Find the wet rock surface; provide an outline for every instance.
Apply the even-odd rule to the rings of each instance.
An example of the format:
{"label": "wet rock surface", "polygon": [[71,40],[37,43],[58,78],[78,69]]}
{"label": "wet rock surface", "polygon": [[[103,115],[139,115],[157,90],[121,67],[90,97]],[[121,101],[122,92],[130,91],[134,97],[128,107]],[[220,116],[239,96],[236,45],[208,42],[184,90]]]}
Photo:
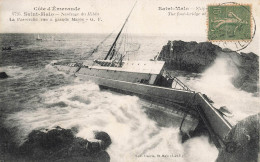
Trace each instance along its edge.
{"label": "wet rock surface", "polygon": [[102,150],[106,150],[112,142],[110,136],[105,132],[101,132],[103,131],[99,132],[95,132],[95,139],[100,140],[101,140],[101,148]]}
{"label": "wet rock surface", "polygon": [[6,72],[0,72],[0,79],[3,79],[8,78],[8,74],[7,76]]}
{"label": "wet rock surface", "polygon": [[216,161],[219,162],[258,162],[259,146],[260,122],[260,113],[258,113],[258,114],[250,116],[236,124],[229,133],[226,138],[227,148],[220,150],[219,156],[218,157]]}
{"label": "wet rock surface", "polygon": [[221,51],[221,48],[208,42],[199,43],[195,42],[173,41],[169,41],[167,45],[163,46],[163,47],[160,53],[159,59],[167,61],[166,62],[166,66],[171,69],[178,70],[182,70],[190,72],[196,72],[198,73],[203,71],[213,63],[217,56],[217,52]]}
{"label": "wet rock surface", "polygon": [[[10,161],[14,160],[13,161],[16,159],[13,159],[13,155],[17,153],[16,145],[13,141],[12,139],[13,139],[12,135],[9,130],[4,127],[0,125],[0,136],[1,134],[0,139],[0,161],[6,161],[4,160],[8,161],[9,160]],[[1,120],[0,118],[0,122],[2,122]],[[7,160],[5,159],[9,159]]]}
{"label": "wet rock surface", "polygon": [[7,152],[10,156],[4,160],[8,160],[12,159],[12,154],[14,155],[14,159],[18,159],[28,161],[79,161],[106,162],[110,161],[110,155],[105,151],[109,146],[112,142],[108,134],[104,132],[95,132],[95,136],[98,141],[92,142],[87,140],[79,137],[75,137],[75,133],[76,133],[75,129],[64,129],[60,127],[56,127],[55,129],[50,130],[44,129],[46,130],[33,130],[28,136],[27,140],[20,146],[16,146],[16,148],[12,148]]}
{"label": "wet rock surface", "polygon": [[180,70],[188,72],[198,73],[202,73],[204,71],[213,64],[216,59],[220,57],[228,61],[229,65],[238,68],[238,74],[232,78],[232,82],[234,86],[241,89],[245,91],[254,93],[258,91],[259,73],[259,56],[251,52],[252,53],[224,52],[222,48],[209,42],[203,42],[199,43],[192,41],[193,42],[175,41],[169,41],[162,49],[158,58],[160,60],[164,60],[168,69],[171,70]]}

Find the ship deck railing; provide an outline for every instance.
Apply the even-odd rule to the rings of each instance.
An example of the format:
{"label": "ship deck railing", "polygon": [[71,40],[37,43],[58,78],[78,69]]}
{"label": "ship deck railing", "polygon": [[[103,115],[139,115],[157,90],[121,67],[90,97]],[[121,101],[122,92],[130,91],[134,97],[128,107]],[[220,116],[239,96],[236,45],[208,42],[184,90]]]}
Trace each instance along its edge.
{"label": "ship deck railing", "polygon": [[182,87],[184,89],[182,90],[191,91],[189,87],[187,86],[176,77],[173,77],[169,75],[165,76],[168,77],[168,78],[173,80],[173,85],[175,82],[175,85],[173,86],[172,87],[176,89],[177,84],[178,85]]}

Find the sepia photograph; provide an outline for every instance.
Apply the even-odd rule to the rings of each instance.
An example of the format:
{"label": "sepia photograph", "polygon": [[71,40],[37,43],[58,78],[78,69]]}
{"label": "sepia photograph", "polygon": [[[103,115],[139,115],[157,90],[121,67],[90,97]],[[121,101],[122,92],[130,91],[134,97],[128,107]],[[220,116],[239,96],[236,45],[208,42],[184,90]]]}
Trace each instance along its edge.
{"label": "sepia photograph", "polygon": [[260,1],[252,0],[238,0],[233,2],[224,0],[55,0],[0,0],[0,162],[132,162],[260,162],[259,140],[260,128],[259,64],[260,41],[259,34]]}

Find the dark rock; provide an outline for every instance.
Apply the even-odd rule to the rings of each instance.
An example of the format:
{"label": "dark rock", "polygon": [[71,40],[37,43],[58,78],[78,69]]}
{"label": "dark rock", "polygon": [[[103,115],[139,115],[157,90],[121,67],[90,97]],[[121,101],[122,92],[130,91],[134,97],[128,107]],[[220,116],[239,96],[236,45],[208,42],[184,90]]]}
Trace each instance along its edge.
{"label": "dark rock", "polygon": [[260,121],[260,113],[258,113],[258,114],[250,116],[243,120],[237,123],[232,129],[227,136],[226,140],[225,138],[226,147],[225,149],[221,149],[217,159],[216,161],[219,162],[247,162],[245,161],[252,162],[256,162],[258,159],[259,147],[259,143]]}
{"label": "dark rock", "polygon": [[232,78],[232,82],[234,86],[242,89],[243,90],[250,92],[257,92],[258,88],[259,76],[259,58],[256,54],[252,53],[247,53],[249,54],[243,53],[241,53],[240,57],[237,59],[239,59],[239,63],[237,66],[237,68],[239,71],[238,75],[236,77]]}
{"label": "dark rock", "polygon": [[9,77],[8,76],[5,72],[0,72],[0,79],[4,79]]}
{"label": "dark rock", "polygon": [[[8,158],[12,156],[10,153],[16,153],[17,149],[16,150],[16,145],[13,139],[14,139],[14,138],[8,129],[0,125],[0,154],[1,152],[0,157],[0,159],[4,161],[5,161],[4,157]],[[5,155],[5,157],[1,156],[4,155]]]}
{"label": "dark rock", "polygon": [[112,142],[110,136],[105,132],[101,132],[103,131],[99,132],[95,132],[95,138],[102,141],[101,146],[103,150],[107,149],[110,145]]}
{"label": "dark rock", "polygon": [[166,62],[166,66],[170,68],[171,69],[178,70],[182,70],[192,72],[201,72],[205,70],[206,68],[212,64],[217,56],[217,52],[221,51],[221,48],[209,42],[205,42],[199,43],[195,42],[173,41],[174,42],[169,41],[167,45],[163,47],[162,51],[160,53],[159,59],[161,60],[165,60]]}
{"label": "dark rock", "polygon": [[74,133],[77,132],[76,128],[72,129],[64,129],[58,126],[54,129],[50,130],[45,129],[44,131],[40,130],[33,130],[28,136],[28,138],[24,144],[20,146],[19,151],[22,156],[25,156],[35,160],[41,160],[58,161],[62,159],[66,161],[110,161],[110,156],[106,153],[105,149],[111,144],[111,140],[108,134],[104,132],[97,132],[96,135],[98,140],[101,140],[101,142],[91,142],[82,138],[75,137]]}
{"label": "dark rock", "polygon": [[220,47],[209,42],[203,42],[199,43],[195,42],[173,41],[168,41],[167,45],[163,46],[163,47],[158,58],[160,60],[164,60],[166,63],[166,67],[170,70],[180,70],[188,72],[202,73],[204,71],[213,64],[217,57],[221,57],[225,59],[230,62],[230,65],[235,66],[239,71],[238,75],[232,78],[232,82],[235,87],[241,89],[245,91],[254,93],[258,91],[259,73],[259,57],[255,54],[251,52],[247,54],[243,53],[238,54],[237,52],[226,52],[227,50],[220,49]]}

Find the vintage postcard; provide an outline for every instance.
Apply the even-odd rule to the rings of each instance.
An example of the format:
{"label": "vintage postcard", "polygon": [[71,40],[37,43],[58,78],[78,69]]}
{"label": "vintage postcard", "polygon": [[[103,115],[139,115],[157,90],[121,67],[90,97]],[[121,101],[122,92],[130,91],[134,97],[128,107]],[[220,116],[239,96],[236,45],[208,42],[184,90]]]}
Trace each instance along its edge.
{"label": "vintage postcard", "polygon": [[259,162],[260,103],[259,92],[259,56],[260,48],[259,34],[260,0],[240,0],[236,1],[218,0],[205,1],[201,0],[0,0],[0,161],[57,161],[140,162]]}

